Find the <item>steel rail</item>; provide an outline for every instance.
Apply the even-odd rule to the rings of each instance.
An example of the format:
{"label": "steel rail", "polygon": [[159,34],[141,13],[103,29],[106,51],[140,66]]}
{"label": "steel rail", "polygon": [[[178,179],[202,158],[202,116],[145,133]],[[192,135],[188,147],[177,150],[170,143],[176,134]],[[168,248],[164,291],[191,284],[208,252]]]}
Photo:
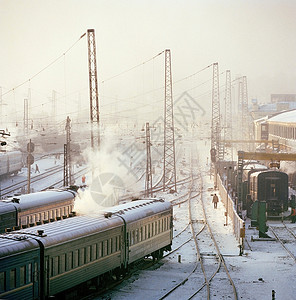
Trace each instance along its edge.
{"label": "steel rail", "polygon": [[[286,251],[289,255],[294,261],[296,264],[296,258],[294,254],[287,248],[282,240],[278,235],[277,233],[276,235],[275,229],[274,227],[269,225],[269,228],[275,237],[277,241],[278,240],[282,246]],[[284,228],[283,226],[282,228]]]}
{"label": "steel rail", "polygon": [[[231,277],[227,267],[223,256],[221,253],[215,238],[214,237],[212,230],[208,222],[207,221],[206,211],[203,198],[203,192],[201,195],[201,199],[204,216],[208,230],[214,243],[217,252],[218,260],[222,262],[223,266],[228,278],[233,289],[234,296],[235,300],[239,299],[238,298],[236,288],[234,283]],[[214,276],[212,276],[211,279],[214,278]],[[201,180],[202,182],[202,177]],[[193,294],[192,296],[194,296]]]}

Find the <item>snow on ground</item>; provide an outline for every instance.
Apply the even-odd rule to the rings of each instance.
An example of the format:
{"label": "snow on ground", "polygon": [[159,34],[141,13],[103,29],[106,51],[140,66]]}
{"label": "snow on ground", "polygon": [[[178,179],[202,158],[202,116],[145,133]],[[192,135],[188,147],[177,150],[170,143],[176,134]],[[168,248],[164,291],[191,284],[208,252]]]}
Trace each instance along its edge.
{"label": "snow on ground", "polygon": [[[204,192],[203,196],[206,203],[206,208],[210,224],[225,260],[229,271],[237,289],[238,299],[253,300],[267,300],[272,299],[272,291],[275,290],[275,299],[286,300],[296,299],[294,285],[296,281],[296,272],[295,263],[287,254],[280,244],[275,241],[251,241],[251,237],[258,237],[257,229],[249,228],[250,221],[246,220],[246,240],[243,255],[240,255],[239,243],[234,237],[230,218],[226,227],[223,202],[218,202],[218,208],[214,209],[211,202],[212,198],[211,194],[213,189],[213,178],[210,178],[208,161],[209,151],[209,141],[200,141],[198,145],[199,158],[202,165]],[[190,242],[176,253],[163,259],[157,269],[140,270],[134,275],[111,291],[95,299],[158,299],[175,283],[180,281],[192,268],[196,257],[191,253],[195,246]],[[233,294],[226,295],[223,291],[229,283],[224,274],[216,274],[218,280],[212,281],[211,286],[220,289],[222,293],[216,292],[211,295],[211,299],[234,299]],[[186,225],[188,221],[186,214],[188,209],[182,206],[174,208],[174,235],[182,230]],[[193,290],[204,282],[200,269],[197,269],[195,276],[196,280],[195,286],[188,284],[187,290]],[[186,299],[187,295],[176,293],[166,299]],[[167,200],[172,199],[175,195],[167,194],[160,194]],[[190,239],[191,234],[188,230],[181,239]],[[173,249],[181,242],[173,241]],[[295,231],[296,225],[286,224]],[[199,295],[193,299],[206,299]],[[181,255],[181,263],[178,262],[178,255]],[[183,187],[182,192],[187,192]],[[296,247],[295,241],[292,247]],[[205,239],[205,243],[209,240]]]}
{"label": "snow on ground", "polygon": [[[254,229],[249,227],[249,221],[246,222],[246,237],[245,248],[241,257],[239,253],[238,243],[233,235],[230,219],[228,226],[224,226],[225,220],[223,203],[219,202],[216,211],[211,204],[213,184],[213,179],[209,175],[209,141],[192,138],[198,145],[198,152],[203,178],[204,192],[203,196],[206,203],[207,211],[212,229],[223,254],[231,276],[236,286],[239,299],[254,300],[271,300],[272,290],[276,291],[275,300],[289,300],[296,299],[295,292],[296,272],[295,263],[287,254],[280,244],[274,241],[251,241],[251,237],[258,237],[258,232]],[[184,277],[191,270],[196,258],[192,253],[194,246],[192,241],[180,249],[177,253],[162,260],[159,267],[146,270],[140,270],[130,278],[112,290],[98,297],[97,299],[156,299],[163,295],[167,289]],[[174,208],[174,235],[181,231],[187,224],[187,208],[182,205]],[[62,164],[62,160],[54,162],[54,158],[48,158],[37,162],[41,173],[56,164]],[[188,176],[189,165],[188,156],[188,149],[192,146],[183,144],[187,166],[178,165],[177,169],[185,171],[184,177]],[[213,284],[222,290],[229,284],[221,272]],[[233,299],[233,295],[226,296],[217,292],[211,295],[211,299]],[[201,272],[198,268],[195,274],[196,285],[200,285],[204,281]],[[191,237],[189,229],[179,240],[173,243],[173,249],[179,243]],[[177,196],[170,194],[158,194],[168,200]],[[175,294],[168,299],[183,299],[183,295]],[[188,189],[184,186],[179,188],[179,194],[186,193]],[[291,228],[296,232],[296,224],[286,224]],[[26,178],[26,171],[18,176]],[[188,291],[196,287],[188,284]],[[181,264],[177,261],[181,254]],[[291,246],[296,248],[295,241]],[[87,174],[87,182],[91,176]],[[9,178],[9,182],[15,179]],[[204,299],[197,296],[196,299]],[[205,239],[204,244],[209,240]]]}

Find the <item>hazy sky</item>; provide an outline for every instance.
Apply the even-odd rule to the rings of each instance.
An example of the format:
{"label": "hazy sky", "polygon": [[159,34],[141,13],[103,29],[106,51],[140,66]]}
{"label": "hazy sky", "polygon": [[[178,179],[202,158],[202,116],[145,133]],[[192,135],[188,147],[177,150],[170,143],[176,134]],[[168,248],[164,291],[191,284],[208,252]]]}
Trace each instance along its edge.
{"label": "hazy sky", "polygon": [[[154,92],[144,97],[139,95],[163,86],[163,55],[132,71],[105,82],[101,81],[148,60],[165,49],[171,49],[173,81],[177,81],[198,71],[215,62],[219,62],[219,71],[231,70],[232,80],[238,75],[247,75],[249,100],[256,98],[261,102],[268,102],[272,93],[296,93],[296,35],[296,0],[290,0],[237,0],[223,1],[195,0],[187,1],[159,0],[155,1],[75,0],[21,0],[0,0],[0,85],[5,105],[22,116],[23,101],[29,87],[32,91],[32,106],[38,111],[49,110],[48,104],[53,89],[58,92],[60,104],[65,106],[59,113],[66,117],[67,113],[77,111],[78,98],[86,111],[89,105],[88,88],[87,42],[85,37],[78,42],[79,37],[90,28],[95,29],[97,50],[99,89],[101,96],[101,114],[119,114],[124,110],[128,110],[138,106],[137,113],[142,116],[156,108],[152,103],[163,102],[160,92]],[[198,97],[211,89],[212,69],[208,69],[174,86],[174,94],[179,94],[191,87],[193,97]],[[61,55],[59,60],[28,83],[15,90],[14,94],[8,91],[29,79]],[[220,75],[221,92],[225,81],[225,74]],[[62,56],[76,41],[77,43],[67,54]],[[200,88],[202,82],[209,82]]]}

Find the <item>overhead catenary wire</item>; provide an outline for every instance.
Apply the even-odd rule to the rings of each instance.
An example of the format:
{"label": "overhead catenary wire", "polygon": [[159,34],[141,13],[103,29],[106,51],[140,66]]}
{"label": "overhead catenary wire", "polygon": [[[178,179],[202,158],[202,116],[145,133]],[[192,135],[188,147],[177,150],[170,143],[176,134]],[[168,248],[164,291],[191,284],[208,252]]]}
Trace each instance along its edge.
{"label": "overhead catenary wire", "polygon": [[149,59],[143,62],[128,69],[117,74],[106,79],[101,81],[101,83],[105,83],[105,82],[120,76],[137,68],[144,65],[145,64],[153,60],[159,56],[164,53],[164,50],[162,51],[156,55]]}
{"label": "overhead catenary wire", "polygon": [[30,78],[13,88],[9,90],[3,94],[1,95],[4,96],[10,93],[10,92],[14,91],[25,84],[29,82],[29,83],[36,77],[41,73],[47,69],[63,57],[79,42],[86,34],[87,33],[85,33],[81,35],[78,40],[75,41],[65,52],[50,63],[34,75]]}

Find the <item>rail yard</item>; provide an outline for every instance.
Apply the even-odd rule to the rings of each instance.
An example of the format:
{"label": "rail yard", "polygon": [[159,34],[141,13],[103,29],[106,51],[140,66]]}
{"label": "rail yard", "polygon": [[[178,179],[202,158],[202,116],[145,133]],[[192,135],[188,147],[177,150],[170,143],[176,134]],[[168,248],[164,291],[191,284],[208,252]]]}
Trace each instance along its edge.
{"label": "rail yard", "polygon": [[296,51],[295,26],[296,4],[291,1],[194,1],[131,1],[127,4],[118,0],[102,1],[42,1],[28,0],[21,3],[3,0],[0,4],[1,45],[0,54],[0,299],[57,300],[177,299],[294,300],[296,276],[296,101],[294,56]]}

